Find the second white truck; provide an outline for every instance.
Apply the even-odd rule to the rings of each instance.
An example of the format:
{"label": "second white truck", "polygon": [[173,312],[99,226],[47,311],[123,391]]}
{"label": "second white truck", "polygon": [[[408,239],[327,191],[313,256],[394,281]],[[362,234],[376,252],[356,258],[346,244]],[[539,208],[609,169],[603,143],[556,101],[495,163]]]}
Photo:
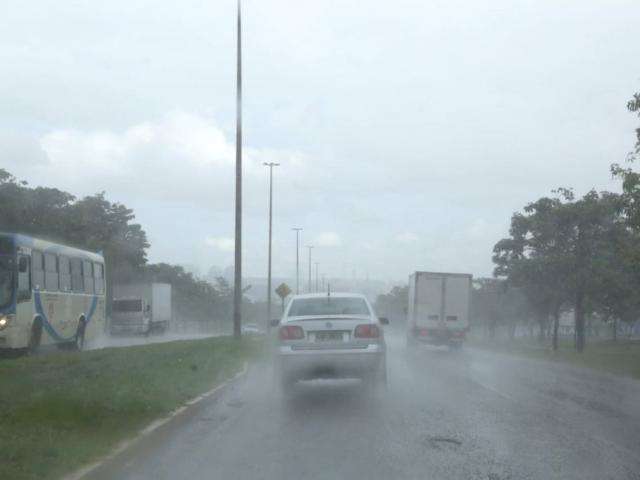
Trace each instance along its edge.
{"label": "second white truck", "polygon": [[428,272],[416,272],[409,277],[409,297],[407,327],[407,346],[413,346],[423,343],[448,346],[452,349],[459,349],[462,345],[469,327],[469,319],[472,288],[472,274],[466,274]]}
{"label": "second white truck", "polygon": [[114,285],[110,327],[111,334],[120,335],[147,335],[153,333],[163,333],[168,329],[172,318],[171,285],[164,283],[151,283],[149,284],[136,284]]}

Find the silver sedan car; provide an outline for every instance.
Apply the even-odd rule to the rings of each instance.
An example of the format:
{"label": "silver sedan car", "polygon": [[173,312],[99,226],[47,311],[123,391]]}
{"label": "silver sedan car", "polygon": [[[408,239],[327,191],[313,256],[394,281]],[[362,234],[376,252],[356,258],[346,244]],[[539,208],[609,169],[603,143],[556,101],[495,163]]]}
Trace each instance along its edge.
{"label": "silver sedan car", "polygon": [[388,323],[387,319],[377,317],[365,296],[351,293],[326,293],[294,296],[286,308],[282,318],[278,323],[278,347],[276,353],[276,369],[284,390],[289,389],[296,381],[323,378],[360,378],[367,384],[372,386],[386,384],[386,348],[382,326]]}

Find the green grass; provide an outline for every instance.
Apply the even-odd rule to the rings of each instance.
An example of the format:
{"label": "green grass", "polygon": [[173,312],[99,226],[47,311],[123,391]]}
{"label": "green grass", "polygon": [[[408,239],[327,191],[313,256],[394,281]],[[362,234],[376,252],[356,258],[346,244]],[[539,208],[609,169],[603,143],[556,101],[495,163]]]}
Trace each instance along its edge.
{"label": "green grass", "polygon": [[160,344],[74,353],[66,352],[36,357],[0,361],[0,478],[16,480],[57,478],[107,453],[120,441],[132,436],[147,423],[168,413],[188,400],[208,390],[240,371],[244,362],[260,353],[262,346],[261,341],[248,339],[238,342],[230,337],[200,340],[171,342]]}
{"label": "green grass", "polygon": [[534,340],[528,339],[516,339],[512,341],[503,340],[491,342],[483,340],[475,340],[470,342],[475,346],[482,348],[539,359],[569,363],[574,365],[591,368],[633,378],[640,379],[640,342],[636,341],[621,340],[617,342],[607,341],[601,341],[587,344],[582,354],[575,351],[573,341],[561,340],[558,351],[553,351],[549,345],[541,344]]}

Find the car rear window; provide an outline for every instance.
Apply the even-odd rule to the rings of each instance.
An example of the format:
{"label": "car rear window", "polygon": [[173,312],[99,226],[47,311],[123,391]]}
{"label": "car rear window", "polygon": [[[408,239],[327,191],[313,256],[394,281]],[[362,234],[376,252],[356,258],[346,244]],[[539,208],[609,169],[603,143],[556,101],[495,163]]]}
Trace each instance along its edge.
{"label": "car rear window", "polygon": [[370,315],[369,309],[364,299],[357,297],[322,297],[318,298],[302,298],[293,300],[288,316],[308,316],[331,315]]}

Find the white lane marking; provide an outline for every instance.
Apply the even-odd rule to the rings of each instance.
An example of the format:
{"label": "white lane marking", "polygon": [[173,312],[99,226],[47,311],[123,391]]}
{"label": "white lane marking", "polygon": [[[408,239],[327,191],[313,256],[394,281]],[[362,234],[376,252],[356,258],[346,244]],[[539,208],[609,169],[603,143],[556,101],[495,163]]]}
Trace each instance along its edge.
{"label": "white lane marking", "polygon": [[503,398],[513,401],[515,401],[515,399],[511,396],[505,393],[500,391],[494,387],[490,385],[484,383],[472,378],[471,380],[475,383],[484,388],[494,393]]}

